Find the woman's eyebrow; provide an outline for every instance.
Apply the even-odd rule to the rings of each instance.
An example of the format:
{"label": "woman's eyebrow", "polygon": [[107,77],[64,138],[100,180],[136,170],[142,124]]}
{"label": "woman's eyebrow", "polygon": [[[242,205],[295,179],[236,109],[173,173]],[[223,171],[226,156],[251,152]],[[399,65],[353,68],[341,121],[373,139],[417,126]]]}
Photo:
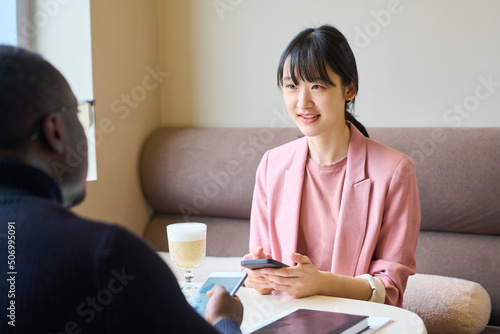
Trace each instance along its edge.
{"label": "woman's eyebrow", "polygon": [[[330,86],[336,87],[337,86],[333,81],[330,83],[329,83],[322,78],[320,77],[314,77],[316,78],[311,78],[311,81],[307,80],[306,81],[313,83],[320,83]],[[282,80],[283,82],[287,81],[291,81],[294,82],[291,76],[287,75],[288,76],[284,76]]]}

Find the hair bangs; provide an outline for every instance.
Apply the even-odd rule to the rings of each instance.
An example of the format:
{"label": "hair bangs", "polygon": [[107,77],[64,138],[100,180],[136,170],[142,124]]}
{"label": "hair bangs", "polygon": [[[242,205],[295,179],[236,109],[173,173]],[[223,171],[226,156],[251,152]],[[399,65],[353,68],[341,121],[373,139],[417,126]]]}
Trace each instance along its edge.
{"label": "hair bangs", "polygon": [[[311,31],[294,41],[295,43],[289,45],[286,52],[282,55],[280,63],[278,75],[278,86],[283,88],[284,70],[286,70],[294,84],[298,84],[299,80],[313,83],[316,82],[321,83],[327,86],[333,86],[335,85],[328,75],[328,66],[327,62],[328,57],[325,53],[324,49],[318,41],[315,33]],[[285,64],[288,60],[288,68],[285,69]]]}

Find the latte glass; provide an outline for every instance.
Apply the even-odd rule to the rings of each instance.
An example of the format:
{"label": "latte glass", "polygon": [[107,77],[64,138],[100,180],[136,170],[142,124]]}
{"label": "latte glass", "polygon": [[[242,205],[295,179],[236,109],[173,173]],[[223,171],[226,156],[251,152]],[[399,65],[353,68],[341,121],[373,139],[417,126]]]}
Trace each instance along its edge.
{"label": "latte glass", "polygon": [[192,296],[197,289],[193,282],[194,275],[193,270],[200,266],[205,257],[206,251],[206,224],[191,222],[186,223],[181,223],[171,224],[167,226],[167,235],[170,255],[171,259],[175,266],[185,271],[184,274],[185,282],[182,288],[183,291],[186,296]]}

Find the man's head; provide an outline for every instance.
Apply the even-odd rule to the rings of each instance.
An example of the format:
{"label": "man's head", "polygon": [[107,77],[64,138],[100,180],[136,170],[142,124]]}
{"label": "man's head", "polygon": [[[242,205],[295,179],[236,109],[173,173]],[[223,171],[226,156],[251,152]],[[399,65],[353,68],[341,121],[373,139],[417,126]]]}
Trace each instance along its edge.
{"label": "man's head", "polygon": [[20,48],[10,46],[0,45],[0,158],[14,160],[26,163],[40,169],[50,175],[59,185],[61,189],[65,206],[72,206],[82,201],[85,195],[85,183],[87,171],[87,144],[85,134],[77,116],[77,101],[68,83],[58,70],[37,54]]}

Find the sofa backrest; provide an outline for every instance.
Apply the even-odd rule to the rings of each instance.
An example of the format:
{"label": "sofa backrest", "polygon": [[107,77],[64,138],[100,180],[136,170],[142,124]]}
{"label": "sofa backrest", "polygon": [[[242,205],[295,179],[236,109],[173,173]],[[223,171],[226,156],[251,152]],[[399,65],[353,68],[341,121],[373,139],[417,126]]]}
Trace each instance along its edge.
{"label": "sofa backrest", "polygon": [[297,129],[285,128],[163,128],[152,134],[144,148],[141,160],[141,181],[146,198],[152,207],[159,213],[180,214],[187,218],[193,215],[240,218],[249,219],[255,174],[260,159],[267,149],[278,146],[299,137],[300,133]]}
{"label": "sofa backrest", "polygon": [[415,162],[421,200],[422,212],[422,231],[442,231],[500,235],[500,128],[374,128],[369,130],[373,139],[392,147],[410,156]]}
{"label": "sofa backrest", "polygon": [[[150,137],[144,149],[141,161],[141,180],[145,196],[153,208],[159,213],[180,214],[187,217],[194,215],[241,218],[249,218],[255,174],[260,159],[266,150],[297,138],[301,135],[295,128],[161,128]],[[415,161],[422,206],[422,231],[440,231],[500,235],[500,128],[368,128],[371,138],[405,153]]]}

